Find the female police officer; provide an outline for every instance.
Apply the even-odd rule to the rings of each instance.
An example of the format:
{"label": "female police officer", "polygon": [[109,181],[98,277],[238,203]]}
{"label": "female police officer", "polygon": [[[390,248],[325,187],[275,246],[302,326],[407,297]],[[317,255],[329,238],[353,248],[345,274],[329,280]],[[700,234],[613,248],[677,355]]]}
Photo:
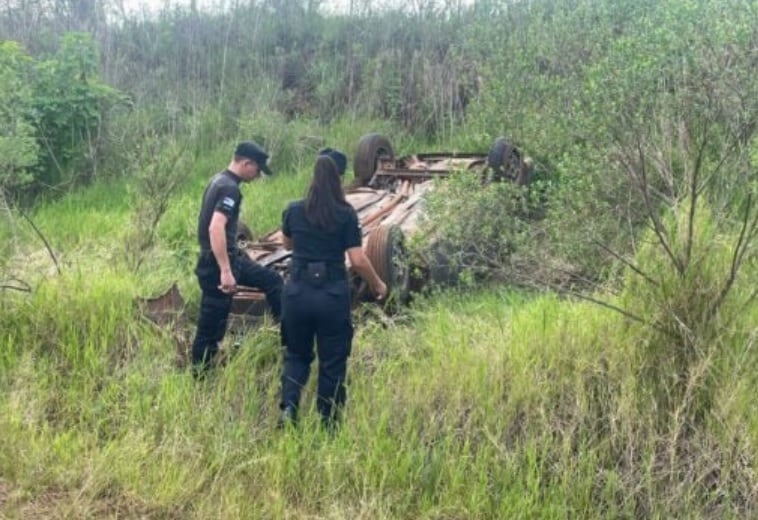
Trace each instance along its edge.
{"label": "female police officer", "polygon": [[346,399],[344,383],[353,334],[350,311],[349,288],[345,264],[346,250],[353,270],[368,282],[372,290],[380,299],[386,296],[387,288],[363,252],[361,229],[356,212],[346,201],[341,182],[346,162],[345,155],[336,150],[326,149],[321,152],[317,159],[312,180],[305,199],[291,203],[284,212],[282,230],[285,237],[285,246],[293,251],[289,280],[284,289],[282,303],[282,334],[285,347],[282,386],[280,425],[295,422],[302,388],[307,381],[314,356],[314,339],[316,344],[319,363],[317,394],[317,407],[325,426],[330,427],[337,423],[339,411]]}

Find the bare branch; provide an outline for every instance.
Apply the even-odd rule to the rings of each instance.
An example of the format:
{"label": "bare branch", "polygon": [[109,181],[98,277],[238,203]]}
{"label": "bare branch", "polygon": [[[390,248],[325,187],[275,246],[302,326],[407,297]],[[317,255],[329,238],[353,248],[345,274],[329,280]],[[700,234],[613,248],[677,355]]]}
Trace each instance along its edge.
{"label": "bare branch", "polygon": [[18,291],[23,292],[31,293],[32,289],[30,285],[26,282],[18,278],[12,277],[8,281],[17,283],[15,284],[19,284],[17,285],[6,284],[0,285],[0,290],[5,290],[5,289]]}
{"label": "bare branch", "polygon": [[648,322],[648,321],[622,308],[612,304],[575,291],[568,290],[563,292],[565,293],[614,311],[632,320],[647,326],[649,326],[662,333],[672,337],[676,337],[672,333],[656,324]]}
{"label": "bare branch", "polygon": [[19,210],[22,216],[31,226],[35,232],[40,238],[44,244],[49,254],[53,261],[57,271],[60,276],[61,270],[57,259],[49,243],[45,237],[42,233],[37,227],[28,215],[26,215],[23,211]]}
{"label": "bare branch", "polygon": [[758,212],[755,212],[751,221],[750,214],[752,210],[752,195],[748,195],[740,233],[734,248],[730,270],[726,280],[717,297],[708,309],[708,317],[712,316],[718,309],[731,289],[744,259],[744,255],[751,243],[758,233]]}
{"label": "bare branch", "polygon": [[697,202],[699,197],[698,182],[704,154],[708,140],[710,122],[706,120],[706,127],[703,132],[698,148],[697,154],[691,177],[689,180],[690,184],[690,203],[688,220],[687,225],[687,240],[685,248],[685,265],[689,264],[692,252],[694,238],[695,216],[697,209]]}
{"label": "bare branch", "polygon": [[660,285],[653,279],[643,271],[630,261],[624,258],[613,250],[604,244],[598,241],[593,239],[592,242],[597,245],[627,266],[642,277],[651,284],[657,287]]}
{"label": "bare branch", "polygon": [[25,292],[29,293],[31,292],[31,288],[25,287],[19,287],[11,285],[0,285],[0,290],[13,290],[21,292]]}
{"label": "bare branch", "polygon": [[672,250],[666,237],[666,229],[660,221],[654,208],[650,200],[648,187],[649,183],[645,166],[645,155],[640,141],[638,138],[636,145],[638,155],[640,162],[640,188],[648,217],[651,221],[653,225],[653,229],[657,237],[659,242],[681,276],[684,272],[683,266]]}

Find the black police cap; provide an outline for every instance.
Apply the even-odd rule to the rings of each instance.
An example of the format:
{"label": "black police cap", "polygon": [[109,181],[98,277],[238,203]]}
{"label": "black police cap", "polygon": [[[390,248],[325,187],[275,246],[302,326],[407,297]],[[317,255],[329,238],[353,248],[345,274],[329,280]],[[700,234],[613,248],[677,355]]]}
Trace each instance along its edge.
{"label": "black police cap", "polygon": [[267,163],[269,156],[267,152],[259,145],[253,141],[244,141],[239,143],[235,149],[234,154],[237,156],[245,157],[256,161],[261,171],[262,171],[267,175],[274,175]]}
{"label": "black police cap", "polygon": [[335,149],[329,148],[325,148],[319,151],[319,155],[329,156],[335,163],[337,166],[338,172],[340,176],[344,176],[346,170],[347,164],[347,159],[345,155],[340,151]]}

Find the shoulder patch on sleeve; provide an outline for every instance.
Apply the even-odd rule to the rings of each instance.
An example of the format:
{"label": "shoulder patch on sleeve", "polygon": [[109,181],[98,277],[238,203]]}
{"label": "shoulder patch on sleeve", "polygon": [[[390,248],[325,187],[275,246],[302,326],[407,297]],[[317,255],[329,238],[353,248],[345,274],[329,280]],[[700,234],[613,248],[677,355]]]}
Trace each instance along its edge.
{"label": "shoulder patch on sleeve", "polygon": [[235,202],[233,198],[229,197],[224,197],[223,201],[222,199],[222,204],[226,209],[231,210],[235,207]]}

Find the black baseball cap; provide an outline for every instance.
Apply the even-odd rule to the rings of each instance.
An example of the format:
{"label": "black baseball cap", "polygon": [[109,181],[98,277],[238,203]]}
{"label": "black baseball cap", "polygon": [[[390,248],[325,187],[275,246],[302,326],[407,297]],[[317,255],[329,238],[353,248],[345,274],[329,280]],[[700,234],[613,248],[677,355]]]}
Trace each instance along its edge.
{"label": "black baseball cap", "polygon": [[320,150],[318,154],[330,157],[334,161],[336,165],[340,176],[344,176],[346,169],[347,163],[347,159],[344,153],[338,150],[330,148],[325,148]]}
{"label": "black baseball cap", "polygon": [[238,144],[234,152],[235,156],[242,156],[256,161],[261,171],[268,176],[274,175],[267,163],[269,156],[267,152],[259,145],[253,141],[243,141]]}

